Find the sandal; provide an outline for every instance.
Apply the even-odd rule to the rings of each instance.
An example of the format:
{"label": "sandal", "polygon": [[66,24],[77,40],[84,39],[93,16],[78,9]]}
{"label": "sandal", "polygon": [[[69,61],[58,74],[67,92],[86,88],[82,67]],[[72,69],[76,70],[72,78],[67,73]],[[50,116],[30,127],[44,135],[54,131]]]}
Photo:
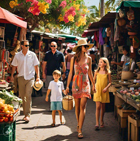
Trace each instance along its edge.
{"label": "sandal", "polygon": [[65,125],[65,123],[63,122],[61,122],[61,125]]}
{"label": "sandal", "polygon": [[101,122],[103,123],[99,126],[102,128],[104,127],[104,122]]}
{"label": "sandal", "polygon": [[[82,139],[83,137],[83,136],[82,132],[78,132],[78,139]],[[80,128],[79,130],[81,130]]]}
{"label": "sandal", "polygon": [[52,122],[51,127],[55,127],[55,124],[53,123]]}
{"label": "sandal", "polygon": [[26,116],[22,119],[27,123],[28,123],[30,118],[29,116]]}
{"label": "sandal", "polygon": [[95,125],[95,131],[99,131],[99,129],[100,131],[99,126]]}

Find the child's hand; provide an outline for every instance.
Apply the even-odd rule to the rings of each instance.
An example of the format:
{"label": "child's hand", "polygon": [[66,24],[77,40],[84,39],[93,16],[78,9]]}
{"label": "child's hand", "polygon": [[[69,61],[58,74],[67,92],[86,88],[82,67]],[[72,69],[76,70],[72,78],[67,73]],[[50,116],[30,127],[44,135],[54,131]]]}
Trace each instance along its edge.
{"label": "child's hand", "polygon": [[47,95],[45,100],[48,102],[48,97]]}
{"label": "child's hand", "polygon": [[107,90],[109,89],[105,88],[103,89],[103,93],[107,92]]}
{"label": "child's hand", "polygon": [[65,90],[63,92],[66,96],[66,90]]}
{"label": "child's hand", "polygon": [[66,94],[70,93],[69,92],[69,87],[67,87],[66,90]]}
{"label": "child's hand", "polygon": [[94,85],[92,88],[93,93],[96,93],[96,90]]}

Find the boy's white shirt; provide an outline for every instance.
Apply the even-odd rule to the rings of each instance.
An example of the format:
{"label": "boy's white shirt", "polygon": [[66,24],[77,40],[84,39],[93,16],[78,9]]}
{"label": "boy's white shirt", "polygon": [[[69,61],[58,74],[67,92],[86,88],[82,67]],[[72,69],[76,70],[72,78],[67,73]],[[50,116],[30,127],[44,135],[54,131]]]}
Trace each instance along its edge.
{"label": "boy's white shirt", "polygon": [[62,101],[62,90],[64,90],[64,85],[62,81],[55,82],[53,79],[52,81],[50,81],[48,89],[52,90],[51,91],[51,95],[50,99],[51,103],[53,101]]}

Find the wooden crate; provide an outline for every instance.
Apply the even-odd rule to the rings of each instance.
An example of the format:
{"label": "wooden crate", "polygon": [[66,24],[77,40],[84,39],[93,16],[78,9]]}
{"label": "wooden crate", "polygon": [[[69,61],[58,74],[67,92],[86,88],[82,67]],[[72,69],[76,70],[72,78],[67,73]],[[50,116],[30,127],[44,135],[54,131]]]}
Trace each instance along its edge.
{"label": "wooden crate", "polygon": [[138,120],[133,119],[129,114],[128,119],[128,141],[140,141],[139,133],[140,129],[140,119]]}
{"label": "wooden crate", "polygon": [[120,117],[124,117],[128,118],[128,115],[131,115],[132,113],[136,113],[136,110],[129,110],[119,109],[118,107],[118,115],[119,113]]}
{"label": "wooden crate", "polygon": [[119,123],[121,128],[127,128],[127,123],[128,125],[127,121],[128,123],[128,115],[132,115],[131,114],[136,112],[136,110],[129,110],[119,109],[118,107],[117,112],[120,118],[118,118]]}
{"label": "wooden crate", "polygon": [[117,96],[117,94],[115,94],[115,105],[117,106],[118,105],[122,105],[124,102],[122,99]]}

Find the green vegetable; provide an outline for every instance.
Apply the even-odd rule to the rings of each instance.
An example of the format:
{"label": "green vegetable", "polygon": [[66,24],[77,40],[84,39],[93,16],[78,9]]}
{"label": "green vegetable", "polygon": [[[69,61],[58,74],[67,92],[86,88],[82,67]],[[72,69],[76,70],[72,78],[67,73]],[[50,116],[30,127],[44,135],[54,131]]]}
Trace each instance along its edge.
{"label": "green vegetable", "polygon": [[16,96],[11,92],[9,92],[4,89],[5,90],[0,91],[0,98],[4,99],[6,104],[8,104],[12,105],[12,101],[17,101],[21,104],[22,103],[22,99],[21,99]]}

